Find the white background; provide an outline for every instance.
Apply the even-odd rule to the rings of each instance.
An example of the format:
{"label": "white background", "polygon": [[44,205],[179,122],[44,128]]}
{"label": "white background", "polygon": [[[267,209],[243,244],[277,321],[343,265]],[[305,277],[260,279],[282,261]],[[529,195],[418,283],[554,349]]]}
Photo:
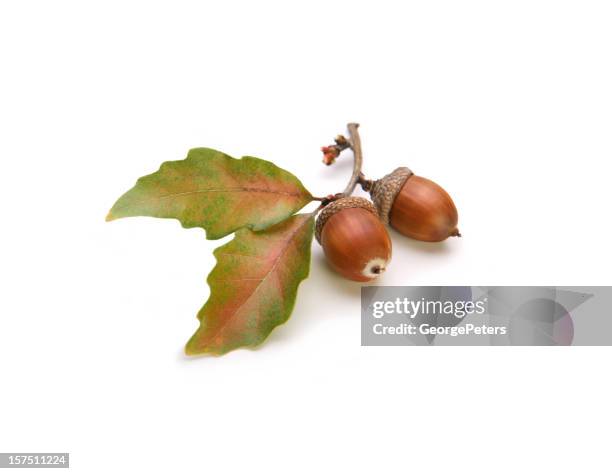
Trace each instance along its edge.
{"label": "white background", "polygon": [[315,195],[341,191],[350,173],[350,158],[341,158],[333,168],[323,167],[319,150],[350,121],[360,121],[367,175],[375,178],[403,164],[443,185],[456,200],[463,237],[440,245],[422,244],[394,235],[394,262],[379,284],[418,285],[610,285],[612,115],[612,5],[606,1],[260,2],[66,2],[3,1],[0,7],[0,205],[2,209],[0,327],[0,451],[69,451],[74,472],[491,472],[610,472],[610,348],[389,348],[360,346],[359,285],[343,280],[328,270],[315,243],[311,277],[302,284],[293,316],[258,351],[239,350],[220,358],[185,358],[181,348],[197,326],[195,315],[209,294],[204,280],[214,264],[211,251],[221,243],[206,240],[201,229],[183,230],[176,221],[140,218],[104,223],[104,216],[117,197],[164,161],[183,158],[190,147],[212,146],[235,156],[248,154],[265,158],[295,173]]}

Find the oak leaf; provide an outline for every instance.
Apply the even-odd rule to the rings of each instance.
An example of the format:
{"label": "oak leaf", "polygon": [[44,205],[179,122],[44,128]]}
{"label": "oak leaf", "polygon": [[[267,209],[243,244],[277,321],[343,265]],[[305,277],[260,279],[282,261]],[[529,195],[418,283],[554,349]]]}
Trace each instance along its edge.
{"label": "oak leaf", "polygon": [[245,228],[236,232],[234,239],[213,251],[218,262],[207,279],[210,289],[210,297],[199,313],[200,327],[186,345],[185,351],[189,355],[206,353],[220,355],[237,348],[247,346],[255,346],[263,342],[275,327],[287,321],[293,309],[299,284],[308,276],[310,263],[310,250],[314,226],[314,214],[298,214],[266,230],[257,232]]}
{"label": "oak leaf", "polygon": [[204,227],[208,239],[219,239],[243,227],[260,230],[284,220],[312,201],[312,196],[294,175],[268,161],[248,156],[239,159],[235,159],[219,151],[208,148],[197,148],[189,151],[187,159],[163,163],[157,172],[140,178],[135,186],[118,199],[107,216],[107,220],[135,216],[147,216],[178,219],[184,228]]}

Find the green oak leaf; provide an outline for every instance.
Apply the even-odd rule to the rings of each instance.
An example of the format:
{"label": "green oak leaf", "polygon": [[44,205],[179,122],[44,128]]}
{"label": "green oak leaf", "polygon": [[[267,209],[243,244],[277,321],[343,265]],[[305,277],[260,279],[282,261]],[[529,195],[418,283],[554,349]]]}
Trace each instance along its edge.
{"label": "green oak leaf", "polygon": [[218,262],[207,279],[210,289],[210,297],[198,314],[200,327],[186,345],[185,351],[188,355],[205,354],[220,355],[240,347],[255,346],[263,342],[275,327],[287,321],[293,309],[299,284],[308,276],[310,263],[310,250],[314,226],[314,214],[299,214],[263,231],[256,232],[245,228],[238,231],[233,240],[213,251]]}
{"label": "green oak leaf", "polygon": [[247,156],[240,159],[233,158],[219,151],[208,148],[197,148],[189,151],[186,160],[164,162],[157,172],[140,178],[135,186],[118,199],[107,216],[107,220],[135,216],[147,216],[178,219],[184,228],[204,227],[208,239],[219,239],[243,227],[260,230],[284,220],[312,201],[312,196],[294,175],[265,160]]}

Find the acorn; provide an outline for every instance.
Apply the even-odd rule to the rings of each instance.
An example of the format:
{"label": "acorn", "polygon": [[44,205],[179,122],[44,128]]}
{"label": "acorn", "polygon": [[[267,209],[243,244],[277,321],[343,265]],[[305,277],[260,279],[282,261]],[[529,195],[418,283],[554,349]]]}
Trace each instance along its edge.
{"label": "acorn", "polygon": [[375,279],[384,272],[391,259],[392,247],[391,240],[385,227],[379,217],[375,206],[368,199],[357,197],[344,197],[331,202],[322,209],[316,221],[315,234],[317,241],[321,244],[327,260],[332,268],[347,279],[364,282]]}
{"label": "acorn", "polygon": [[365,181],[364,190],[369,191],[382,220],[402,234],[417,240],[432,242],[442,241],[451,236],[460,236],[457,226],[458,222],[458,212],[449,194],[441,187],[433,181],[413,174],[411,170],[405,167],[400,167],[378,181]]}

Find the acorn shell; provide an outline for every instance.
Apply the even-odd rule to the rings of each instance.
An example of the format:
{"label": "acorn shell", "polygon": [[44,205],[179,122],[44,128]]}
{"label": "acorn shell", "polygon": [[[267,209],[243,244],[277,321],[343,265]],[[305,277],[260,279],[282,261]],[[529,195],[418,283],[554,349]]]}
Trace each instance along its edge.
{"label": "acorn shell", "polygon": [[444,240],[450,236],[460,236],[457,228],[458,218],[457,210],[449,194],[441,187],[429,179],[414,175],[408,168],[398,168],[394,172],[375,182],[371,186],[370,192],[382,219],[396,230],[404,235],[421,241],[436,242]]}
{"label": "acorn shell", "polygon": [[373,182],[369,191],[380,217],[384,223],[389,224],[389,214],[395,198],[408,178],[413,174],[409,168],[405,167],[401,167],[396,169],[391,173],[378,180]]}
{"label": "acorn shell", "polygon": [[315,235],[322,247],[328,262],[333,269],[348,279],[365,282],[376,278],[384,272],[391,258],[391,241],[384,225],[378,216],[376,209],[369,201],[363,198],[348,197],[337,200],[331,203],[322,210],[316,224]]}

